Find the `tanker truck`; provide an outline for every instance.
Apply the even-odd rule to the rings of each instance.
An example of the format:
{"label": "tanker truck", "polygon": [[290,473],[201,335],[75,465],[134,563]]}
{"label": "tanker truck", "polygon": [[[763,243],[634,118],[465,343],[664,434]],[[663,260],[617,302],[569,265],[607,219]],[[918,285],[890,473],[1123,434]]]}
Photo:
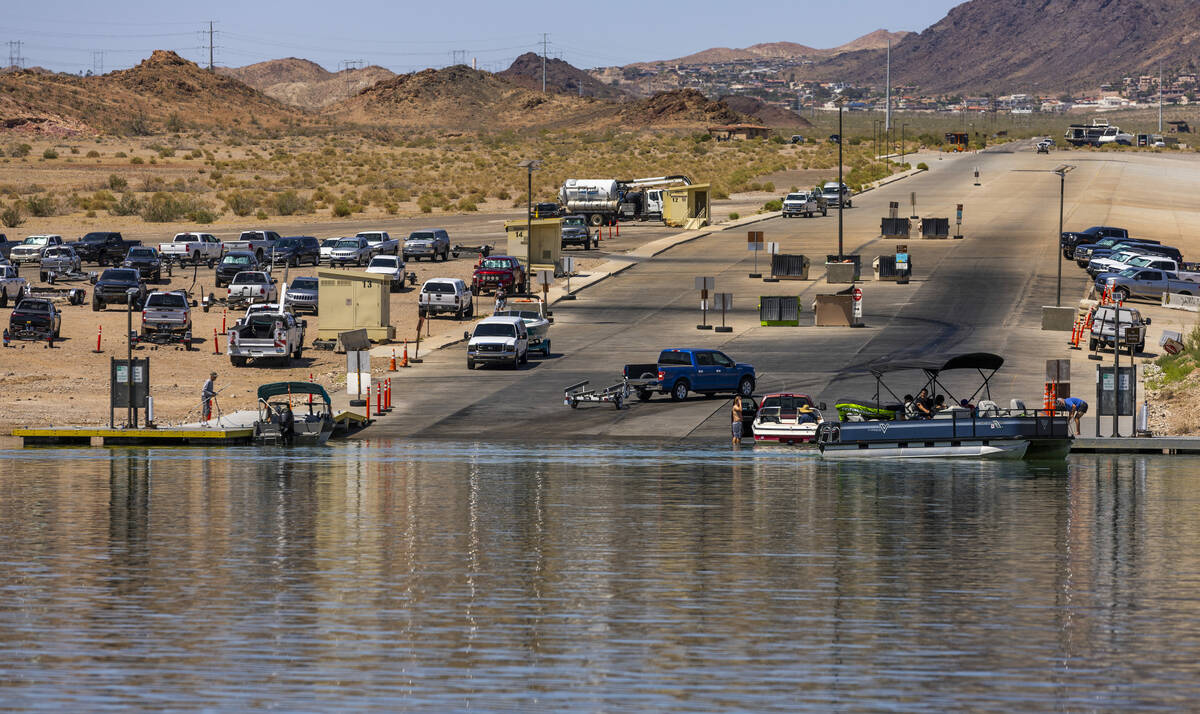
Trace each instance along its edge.
{"label": "tanker truck", "polygon": [[559,191],[559,200],[569,214],[583,216],[591,226],[611,224],[617,220],[663,220],[663,189],[675,185],[691,185],[690,179],[682,175],[675,175],[629,180],[599,179],[567,179]]}

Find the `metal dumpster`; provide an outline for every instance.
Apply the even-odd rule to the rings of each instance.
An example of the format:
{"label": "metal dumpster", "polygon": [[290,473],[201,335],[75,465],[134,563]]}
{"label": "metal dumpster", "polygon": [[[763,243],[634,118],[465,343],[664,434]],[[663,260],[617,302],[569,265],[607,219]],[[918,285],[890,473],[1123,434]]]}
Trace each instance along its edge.
{"label": "metal dumpster", "polygon": [[907,263],[908,267],[904,272],[896,268],[896,255],[882,255],[875,258],[872,264],[873,265],[874,279],[878,281],[898,281],[902,279],[911,277],[912,264],[911,260]]}
{"label": "metal dumpster", "polygon": [[798,296],[761,296],[759,301],[760,321],[762,326],[798,326],[800,308]]}
{"label": "metal dumpster", "polygon": [[771,269],[772,277],[776,279],[809,280],[810,259],[806,256],[801,254],[775,254],[772,256]]}
{"label": "metal dumpster", "polygon": [[815,302],[815,326],[851,326],[853,322],[853,299],[852,295],[833,294],[831,295],[817,295]]}
{"label": "metal dumpster", "polygon": [[944,239],[949,238],[949,218],[923,218],[921,221],[921,230],[922,238],[933,239]]}
{"label": "metal dumpster", "polygon": [[861,276],[861,256],[857,254],[843,254],[841,262],[838,255],[827,255],[826,270],[827,281],[831,283],[847,283],[859,280]]}
{"label": "metal dumpster", "polygon": [[885,238],[908,238],[911,231],[911,222],[909,218],[881,218],[881,235]]}

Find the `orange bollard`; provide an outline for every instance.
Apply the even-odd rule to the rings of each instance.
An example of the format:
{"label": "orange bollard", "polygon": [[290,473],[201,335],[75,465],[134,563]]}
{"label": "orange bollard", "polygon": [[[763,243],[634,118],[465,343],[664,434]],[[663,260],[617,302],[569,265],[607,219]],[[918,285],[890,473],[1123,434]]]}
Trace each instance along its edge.
{"label": "orange bollard", "polygon": [[227,332],[226,323],[227,312],[227,308],[223,309],[222,323],[221,334]]}
{"label": "orange bollard", "polygon": [[392,410],[392,396],[391,378],[387,378],[385,381],[385,410],[389,412]]}
{"label": "orange bollard", "polygon": [[213,333],[214,355],[220,355],[218,334],[216,328],[214,328]]}
{"label": "orange bollard", "polygon": [[389,372],[395,372],[397,369],[395,351],[393,347],[389,364]]}
{"label": "orange bollard", "polygon": [[102,351],[101,343],[102,331],[102,324],[98,328],[98,332],[95,353],[101,353]]}
{"label": "orange bollard", "polygon": [[407,340],[405,340],[401,368],[407,368],[410,366],[408,353]]}
{"label": "orange bollard", "polygon": [[618,238],[619,236],[619,221],[617,221],[615,227],[615,234]]}
{"label": "orange bollard", "polygon": [[376,387],[376,409],[375,416],[383,416],[384,414],[382,407],[382,398],[381,394],[382,390],[381,387]]}

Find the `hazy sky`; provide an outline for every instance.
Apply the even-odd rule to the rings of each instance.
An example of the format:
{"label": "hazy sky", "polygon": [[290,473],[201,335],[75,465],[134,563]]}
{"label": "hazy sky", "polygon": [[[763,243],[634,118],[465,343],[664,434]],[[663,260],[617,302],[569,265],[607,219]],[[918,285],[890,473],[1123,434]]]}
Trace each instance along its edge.
{"label": "hazy sky", "polygon": [[824,2],[766,0],[745,4],[713,0],[684,3],[607,2],[497,2],[493,0],[459,0],[455,2],[385,2],[376,0],[336,3],[299,0],[284,4],[213,0],[208,3],[155,3],[127,0],[97,2],[42,0],[32,3],[15,3],[0,16],[0,64],[7,64],[18,40],[25,65],[73,72],[102,68],[106,71],[132,66],[155,49],[172,49],[188,59],[208,64],[208,20],[214,21],[217,65],[239,66],[269,59],[294,56],[313,60],[333,71],[357,60],[403,72],[477,59],[482,69],[501,70],[523,51],[541,51],[542,33],[549,33],[549,52],[579,67],[592,67],[671,58],[714,46],[743,47],[760,42],[791,41],[822,48],[838,45],[877,29],[920,31],[944,16],[957,0],[835,0]]}

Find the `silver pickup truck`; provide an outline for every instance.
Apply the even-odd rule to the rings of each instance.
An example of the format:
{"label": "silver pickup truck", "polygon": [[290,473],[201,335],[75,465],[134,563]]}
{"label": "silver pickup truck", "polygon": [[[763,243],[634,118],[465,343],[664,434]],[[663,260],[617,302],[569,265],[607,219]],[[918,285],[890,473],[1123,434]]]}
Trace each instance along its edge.
{"label": "silver pickup truck", "polygon": [[1174,293],[1186,295],[1200,295],[1200,273],[1180,273],[1150,268],[1131,267],[1116,273],[1103,273],[1096,278],[1095,283],[1097,292],[1101,292],[1108,286],[1112,286],[1114,298],[1122,302],[1132,297],[1147,298],[1158,300],[1163,293]]}
{"label": "silver pickup truck", "polygon": [[143,307],[141,333],[143,338],[153,339],[159,337],[164,337],[172,340],[181,339],[189,344],[192,328],[189,300],[183,291],[155,291],[148,296]]}
{"label": "silver pickup truck", "polygon": [[298,318],[278,305],[253,307],[228,332],[227,352],[234,367],[245,366],[250,360],[275,359],[287,362],[291,359],[301,359],[307,321]]}

